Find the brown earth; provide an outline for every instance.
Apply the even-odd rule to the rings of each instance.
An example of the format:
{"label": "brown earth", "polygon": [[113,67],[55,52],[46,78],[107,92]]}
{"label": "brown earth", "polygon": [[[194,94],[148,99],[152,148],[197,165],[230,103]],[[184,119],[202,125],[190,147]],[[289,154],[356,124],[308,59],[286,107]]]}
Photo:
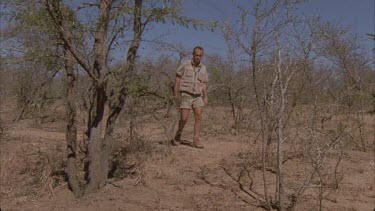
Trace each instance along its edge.
{"label": "brown earth", "polygon": [[[77,200],[70,191],[64,178],[63,169],[65,145],[65,124],[63,120],[62,105],[54,105],[48,117],[42,120],[36,118],[14,122],[15,112],[10,103],[1,103],[1,126],[3,130],[0,143],[1,149],[1,210],[8,210],[203,210],[264,210],[257,201],[244,192],[234,180],[242,165],[259,154],[259,141],[256,141],[256,134],[248,133],[238,133],[230,127],[230,115],[225,108],[207,108],[204,118],[205,124],[203,131],[205,149],[197,149],[182,145],[175,147],[164,144],[171,136],[165,129],[175,122],[176,114],[168,118],[163,118],[164,110],[159,111],[153,116],[144,116],[138,126],[144,145],[141,151],[129,153],[124,160],[129,168],[115,178],[111,178],[109,183],[103,190],[87,195]],[[366,211],[375,209],[375,176],[374,153],[370,148],[365,152],[357,150],[353,147],[346,147],[340,167],[343,177],[338,189],[334,190],[323,202],[323,210],[351,210]],[[309,171],[308,162],[300,156],[291,157],[284,165],[286,188],[291,191],[307,180]],[[295,210],[318,210],[318,185],[310,185],[300,198]],[[119,121],[114,151],[118,153],[121,146],[127,145],[126,121]],[[250,173],[253,180],[252,189],[262,194],[261,170],[254,168]],[[374,141],[374,117],[367,116],[368,142]],[[193,131],[193,119],[191,117],[183,134],[183,139],[191,139]],[[267,170],[270,193],[273,193],[275,174]],[[336,154],[332,152],[328,156],[333,166]],[[290,143],[285,143],[286,151],[294,146]],[[243,184],[249,184],[249,177]]]}

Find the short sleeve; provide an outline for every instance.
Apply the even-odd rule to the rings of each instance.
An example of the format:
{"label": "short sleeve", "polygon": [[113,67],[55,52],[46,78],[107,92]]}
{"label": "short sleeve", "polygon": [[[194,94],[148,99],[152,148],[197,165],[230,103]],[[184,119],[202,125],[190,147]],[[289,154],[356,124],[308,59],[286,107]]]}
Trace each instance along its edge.
{"label": "short sleeve", "polygon": [[205,68],[203,80],[203,82],[208,82],[209,81],[208,74],[206,67]]}
{"label": "short sleeve", "polygon": [[180,76],[184,75],[183,74],[184,69],[185,65],[185,63],[181,63],[177,70],[176,69],[176,74]]}

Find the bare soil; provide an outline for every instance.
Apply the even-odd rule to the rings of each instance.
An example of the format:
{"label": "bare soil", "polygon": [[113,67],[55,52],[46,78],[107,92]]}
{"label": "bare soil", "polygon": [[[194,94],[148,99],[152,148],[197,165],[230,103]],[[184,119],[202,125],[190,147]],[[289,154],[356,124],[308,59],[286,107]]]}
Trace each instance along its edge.
{"label": "bare soil", "polygon": [[[0,109],[2,133],[0,142],[1,156],[1,210],[153,210],[264,210],[257,201],[240,189],[239,184],[234,181],[239,169],[251,156],[257,157],[260,141],[257,141],[257,134],[239,133],[229,127],[230,117],[226,108],[207,108],[204,116],[205,122],[203,133],[204,149],[198,149],[183,145],[173,147],[166,144],[170,136],[163,127],[169,127],[176,119],[176,113],[167,118],[162,117],[165,111],[161,110],[153,115],[158,117],[148,116],[143,117],[138,126],[144,142],[141,146],[131,148],[127,138],[126,121],[120,121],[117,128],[114,153],[120,153],[123,145],[134,150],[124,155],[123,163],[123,172],[118,171],[104,189],[77,199],[71,193],[64,178],[65,127],[63,109],[61,104],[52,105],[47,118],[33,118],[15,122],[11,120],[17,115],[12,102],[1,103]],[[369,147],[366,152],[360,151],[354,147],[346,147],[341,161],[343,177],[338,189],[334,190],[323,202],[323,210],[347,210],[370,211],[375,209],[375,177],[374,152]],[[307,161],[299,156],[292,157],[284,165],[286,189],[298,188],[296,181],[302,184],[307,179],[309,170]],[[319,210],[318,201],[318,185],[309,187],[299,201],[295,210]],[[253,189],[262,194],[263,188],[260,169],[252,169]],[[375,125],[373,116],[366,116],[368,123],[366,127],[368,143],[373,142]],[[193,117],[192,115],[183,134],[183,139],[191,140],[193,132]],[[270,171],[267,175],[271,194],[273,191],[275,174]],[[332,153],[328,157],[334,161],[336,154]],[[286,143],[286,151],[294,146]]]}

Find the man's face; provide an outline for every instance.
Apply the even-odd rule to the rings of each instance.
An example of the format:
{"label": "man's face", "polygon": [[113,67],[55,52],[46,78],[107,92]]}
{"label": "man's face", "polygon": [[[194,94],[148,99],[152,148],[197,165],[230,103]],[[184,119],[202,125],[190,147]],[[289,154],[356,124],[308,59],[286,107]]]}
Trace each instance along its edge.
{"label": "man's face", "polygon": [[199,64],[200,64],[201,59],[203,56],[203,51],[199,49],[195,49],[194,53],[193,54],[193,60],[194,64],[198,65]]}

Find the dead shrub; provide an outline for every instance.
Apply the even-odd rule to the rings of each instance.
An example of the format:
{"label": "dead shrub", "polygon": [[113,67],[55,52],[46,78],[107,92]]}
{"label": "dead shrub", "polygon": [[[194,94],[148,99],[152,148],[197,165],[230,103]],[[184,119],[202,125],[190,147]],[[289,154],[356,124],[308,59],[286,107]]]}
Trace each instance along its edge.
{"label": "dead shrub", "polygon": [[145,167],[146,162],[153,150],[152,146],[147,138],[142,135],[133,132],[133,138],[129,139],[127,143],[117,142],[118,146],[114,148],[110,165],[110,170],[108,176],[108,178],[116,180],[120,180],[124,178],[129,176],[136,179],[138,185],[145,184],[145,180],[146,176]]}
{"label": "dead shrub", "polygon": [[26,149],[24,148],[16,152],[9,152],[2,154],[1,165],[2,169],[0,174],[1,178],[1,187],[0,196],[4,199],[9,199],[13,197],[22,198],[26,201],[30,198],[37,198],[47,194],[50,196],[54,196],[54,188],[62,184],[65,179],[65,172],[64,174],[65,163],[63,159],[63,153],[55,152],[43,152],[42,150],[29,147]]}
{"label": "dead shrub", "polygon": [[58,186],[62,184],[65,179],[65,172],[64,170],[66,165],[63,159],[62,155],[58,156],[54,156],[50,154],[39,151],[37,154],[35,166],[31,171],[34,176],[36,185],[41,187],[42,192],[48,193],[50,197],[54,195],[53,189]]}

